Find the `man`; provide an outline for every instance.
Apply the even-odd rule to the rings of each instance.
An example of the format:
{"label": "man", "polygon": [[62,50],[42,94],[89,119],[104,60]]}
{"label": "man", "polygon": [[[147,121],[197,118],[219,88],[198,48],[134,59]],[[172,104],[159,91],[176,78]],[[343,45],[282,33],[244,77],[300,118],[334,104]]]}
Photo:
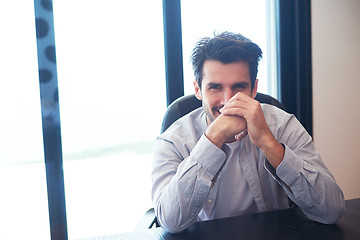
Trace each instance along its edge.
{"label": "man", "polygon": [[213,37],[200,40],[193,50],[192,61],[195,78],[194,84],[196,97],[202,101],[202,107],[192,112],[175,122],[157,140],[155,148],[152,176],[153,182],[152,197],[157,218],[161,226],[173,233],[181,232],[196,221],[202,221],[212,219],[289,208],[289,198],[311,219],[322,223],[333,224],[342,216],[344,209],[344,197],[334,178],[323,162],[313,143],[311,138],[295,117],[271,105],[261,104],[255,100],[258,82],[256,78],[258,62],[261,58],[262,53],[260,48],[242,35],[226,32]]}

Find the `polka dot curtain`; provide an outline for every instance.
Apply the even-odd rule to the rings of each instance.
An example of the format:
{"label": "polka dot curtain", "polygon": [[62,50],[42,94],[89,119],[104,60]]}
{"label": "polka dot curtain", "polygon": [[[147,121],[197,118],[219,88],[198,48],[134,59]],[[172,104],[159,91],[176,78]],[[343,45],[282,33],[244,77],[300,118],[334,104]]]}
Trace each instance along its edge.
{"label": "polka dot curtain", "polygon": [[57,79],[55,44],[54,31],[53,16],[52,1],[46,0],[35,0],[36,34],[37,39],[39,75],[42,112],[42,116],[47,119],[43,123],[48,127],[59,126],[58,96]]}
{"label": "polka dot curtain", "polygon": [[46,172],[48,194],[49,214],[50,221],[51,239],[67,239],[67,232],[66,213],[64,187],[64,183],[62,155],[60,127],[59,105],[57,76],[55,44],[52,0],[34,0],[38,60],[39,77],[41,104],[43,131]]}

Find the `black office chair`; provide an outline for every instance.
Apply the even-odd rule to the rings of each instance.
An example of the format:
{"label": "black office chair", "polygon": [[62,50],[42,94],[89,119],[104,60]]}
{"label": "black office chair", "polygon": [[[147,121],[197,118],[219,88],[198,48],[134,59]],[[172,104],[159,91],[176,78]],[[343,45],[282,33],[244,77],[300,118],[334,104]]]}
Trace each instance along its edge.
{"label": "black office chair", "polygon": [[[191,95],[184,96],[177,99],[171,104],[168,107],[163,119],[161,130],[161,134],[174,122],[183,116],[196,109],[202,106],[202,102],[196,98],[194,94]],[[155,213],[153,208],[150,208],[145,214],[136,227],[135,230],[142,230],[154,227],[154,226],[159,227],[159,225],[156,218]],[[260,93],[257,93],[255,99],[261,103],[265,103],[273,105],[285,111],[285,107],[276,99],[268,95]]]}

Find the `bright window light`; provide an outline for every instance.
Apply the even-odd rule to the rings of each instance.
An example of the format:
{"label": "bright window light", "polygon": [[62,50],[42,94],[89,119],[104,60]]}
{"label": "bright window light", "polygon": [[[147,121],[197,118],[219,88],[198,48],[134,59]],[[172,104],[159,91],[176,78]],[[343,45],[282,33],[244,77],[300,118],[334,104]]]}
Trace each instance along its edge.
{"label": "bright window light", "polygon": [[[259,62],[258,75],[259,82],[258,91],[260,92],[270,94],[276,97],[276,84],[276,76],[273,75],[276,69],[274,59],[269,56],[270,50],[273,50],[272,45],[274,39],[272,33],[276,30],[268,27],[274,26],[270,20],[274,11],[273,4],[266,0],[224,0],[220,1],[214,0],[203,0],[189,1],[181,0],[182,22],[183,51],[184,67],[184,85],[186,95],[194,93],[193,83],[194,79],[190,59],[191,52],[196,42],[203,37],[212,37],[214,32],[219,32],[228,31],[242,34],[247,37],[260,46],[263,52],[263,59]],[[276,53],[273,51],[271,57]]]}
{"label": "bright window light", "polygon": [[152,1],[142,0],[138,1],[96,0],[62,0],[53,2],[57,58],[60,112],[63,153],[66,203],[69,239],[76,239],[122,232],[132,231],[147,210],[152,207],[150,190],[151,186],[151,169],[153,144],[160,131],[162,119],[166,109],[162,5],[161,1]]}

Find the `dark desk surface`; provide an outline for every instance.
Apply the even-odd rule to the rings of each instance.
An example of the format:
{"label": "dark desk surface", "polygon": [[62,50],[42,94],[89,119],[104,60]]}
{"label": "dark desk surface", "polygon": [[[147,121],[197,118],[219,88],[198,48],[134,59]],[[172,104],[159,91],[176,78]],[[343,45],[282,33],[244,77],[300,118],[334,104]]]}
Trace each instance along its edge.
{"label": "dark desk surface", "polygon": [[345,214],[336,225],[325,225],[307,219],[301,211],[296,208],[236,217],[220,219],[196,223],[180,234],[171,234],[167,232],[162,228],[149,229],[142,231],[125,233],[95,238],[99,240],[122,239],[154,239],[175,240],[190,239],[199,240],[204,239],[209,240],[213,239],[219,240],[223,239],[252,240],[264,239],[269,240],[304,240],[360,240],[360,199],[354,199],[352,200],[347,200]]}

